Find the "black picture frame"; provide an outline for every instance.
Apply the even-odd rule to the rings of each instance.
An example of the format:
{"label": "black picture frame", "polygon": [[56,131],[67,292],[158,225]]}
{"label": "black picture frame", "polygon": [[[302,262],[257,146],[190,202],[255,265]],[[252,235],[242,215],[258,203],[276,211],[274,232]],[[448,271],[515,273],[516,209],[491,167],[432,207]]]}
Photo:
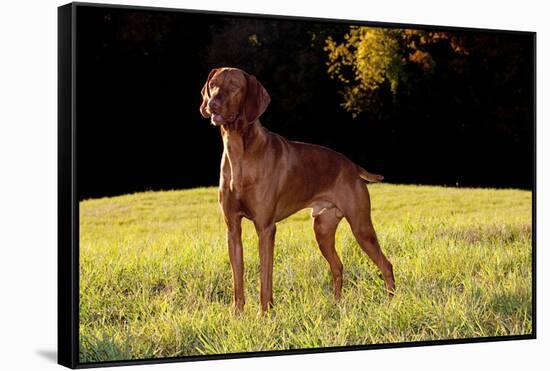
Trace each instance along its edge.
{"label": "black picture frame", "polygon": [[412,28],[424,30],[477,31],[529,35],[532,39],[534,56],[536,56],[536,32],[481,29],[426,25],[331,19],[274,15],[224,12],[152,7],[86,3],[75,2],[58,7],[58,319],[58,363],[69,368],[81,368],[208,360],[286,355],[424,346],[536,339],[537,335],[536,264],[536,93],[536,57],[533,58],[533,123],[532,236],[532,333],[521,335],[426,341],[319,348],[299,349],[180,357],[114,361],[95,363],[80,363],[79,358],[79,208],[77,193],[76,133],[78,129],[75,100],[77,63],[76,52],[78,45],[76,30],[77,19],[76,10],[80,7],[94,7],[171,12],[183,12],[191,14],[209,14],[223,16],[235,16],[266,20],[297,20],[305,22],[320,22],[395,28]]}

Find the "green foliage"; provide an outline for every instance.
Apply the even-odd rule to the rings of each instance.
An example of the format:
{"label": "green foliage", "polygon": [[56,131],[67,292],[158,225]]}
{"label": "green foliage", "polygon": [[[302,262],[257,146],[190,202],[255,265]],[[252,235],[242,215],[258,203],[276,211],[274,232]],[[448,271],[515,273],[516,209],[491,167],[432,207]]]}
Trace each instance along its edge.
{"label": "green foliage", "polygon": [[357,244],[346,222],[342,221],[337,234],[337,248],[344,265],[344,287],[341,303],[333,299],[330,271],[315,243],[309,211],[304,210],[278,224],[274,268],[274,309],[268,317],[259,315],[259,266],[256,234],[250,222],[244,221],[243,236],[247,303],[243,314],[237,318],[232,312],[231,274],[225,238],[226,229],[217,204],[216,188],[203,188],[183,191],[149,192],[80,202],[80,358],[82,362],[332,346],[524,334],[532,333],[531,251],[531,191],[472,189],[378,184],[370,186],[374,221],[382,248],[394,265],[397,287],[396,297],[388,303],[378,271]]}
{"label": "green foliage", "polygon": [[[355,117],[365,109],[372,101],[376,92],[386,83],[391,92],[396,95],[399,85],[407,81],[410,72],[406,66],[410,63],[415,64],[425,71],[430,71],[434,66],[434,61],[428,50],[429,46],[445,40],[449,40],[449,34],[441,32],[430,32],[417,30],[401,29],[375,28],[358,26],[351,26],[344,38],[343,42],[338,43],[330,35],[326,40],[325,50],[328,54],[328,73],[330,77],[341,81],[344,85],[342,106]],[[456,46],[452,49],[458,52],[463,52],[454,37]]]}

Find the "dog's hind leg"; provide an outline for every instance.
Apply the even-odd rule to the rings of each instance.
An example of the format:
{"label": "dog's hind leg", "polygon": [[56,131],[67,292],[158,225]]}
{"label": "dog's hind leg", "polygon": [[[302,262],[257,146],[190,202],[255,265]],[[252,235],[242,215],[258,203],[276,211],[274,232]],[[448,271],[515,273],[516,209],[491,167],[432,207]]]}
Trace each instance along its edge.
{"label": "dog's hind leg", "polygon": [[325,209],[319,213],[313,213],[314,220],[313,225],[317,242],[322,254],[329,263],[333,278],[333,288],[335,297],[338,301],[341,297],[341,292],[343,280],[343,266],[335,248],[335,233],[342,216],[335,207],[330,209]]}
{"label": "dog's hind leg", "polygon": [[356,194],[356,199],[354,203],[356,207],[346,210],[345,216],[349,223],[354,235],[362,249],[377,266],[380,270],[385,283],[386,289],[391,298],[395,290],[395,283],[392,265],[383,253],[378,242],[377,237],[372,222],[370,212],[370,198],[367,189],[362,186],[360,190]]}

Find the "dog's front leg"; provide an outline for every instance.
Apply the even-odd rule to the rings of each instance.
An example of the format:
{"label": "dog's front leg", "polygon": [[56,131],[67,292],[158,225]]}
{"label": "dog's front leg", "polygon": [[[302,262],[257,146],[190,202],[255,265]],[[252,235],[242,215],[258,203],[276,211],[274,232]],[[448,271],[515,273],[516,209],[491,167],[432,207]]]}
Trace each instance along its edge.
{"label": "dog's front leg", "polygon": [[227,232],[229,256],[232,270],[233,282],[234,306],[236,313],[242,312],[245,303],[244,288],[244,272],[243,251],[241,235],[241,218],[235,217],[227,221]]}
{"label": "dog's front leg", "polygon": [[267,312],[273,305],[272,283],[273,279],[273,264],[274,242],[276,230],[275,223],[265,226],[260,226],[256,225],[256,228],[259,240],[260,270],[260,280],[261,282],[260,297],[261,308],[263,313]]}

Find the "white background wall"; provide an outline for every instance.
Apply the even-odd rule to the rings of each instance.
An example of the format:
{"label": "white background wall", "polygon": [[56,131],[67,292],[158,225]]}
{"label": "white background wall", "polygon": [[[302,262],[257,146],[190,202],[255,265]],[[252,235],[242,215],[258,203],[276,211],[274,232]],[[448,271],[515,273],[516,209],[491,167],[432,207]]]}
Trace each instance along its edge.
{"label": "white background wall", "polygon": [[[55,364],[56,340],[56,278],[57,96],[57,6],[64,2],[51,0],[29,1],[8,0],[3,2],[0,11],[0,370],[47,370],[61,367]],[[286,0],[256,1],[247,0],[129,1],[117,0],[119,4],[146,5],[195,9],[274,14],[472,27],[527,30],[538,32],[538,115],[538,234],[538,340],[398,349],[361,351],[338,353],[128,367],[137,370],[159,369],[172,370],[287,370],[297,368],[320,370],[367,369],[478,370],[541,370],[549,360],[550,346],[548,290],[550,263],[545,248],[549,241],[549,197],[547,191],[550,181],[547,162],[550,150],[547,120],[548,116],[548,90],[549,32],[548,12],[544,7],[545,1],[416,0],[368,1],[339,0],[330,2]]]}

